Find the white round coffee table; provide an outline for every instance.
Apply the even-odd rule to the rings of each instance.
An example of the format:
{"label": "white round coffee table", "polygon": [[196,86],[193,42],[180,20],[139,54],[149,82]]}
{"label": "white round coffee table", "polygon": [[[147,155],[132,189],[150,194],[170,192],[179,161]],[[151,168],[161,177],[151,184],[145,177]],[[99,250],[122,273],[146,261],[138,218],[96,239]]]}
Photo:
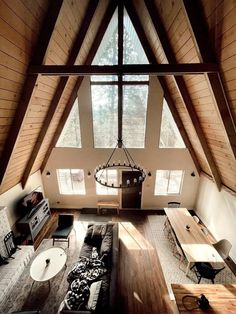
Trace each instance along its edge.
{"label": "white round coffee table", "polygon": [[[58,274],[61,270],[66,264],[67,256],[65,251],[61,248],[57,247],[53,247],[46,250],[37,255],[33,261],[30,268],[30,274],[31,278],[35,281],[41,282],[48,281]],[[50,281],[49,284],[50,286]]]}

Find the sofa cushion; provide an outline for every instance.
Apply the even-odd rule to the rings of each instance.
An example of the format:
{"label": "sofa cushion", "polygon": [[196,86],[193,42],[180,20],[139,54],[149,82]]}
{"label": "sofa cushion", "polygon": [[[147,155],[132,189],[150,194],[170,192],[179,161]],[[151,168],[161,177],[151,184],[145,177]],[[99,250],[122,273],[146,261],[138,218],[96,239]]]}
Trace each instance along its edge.
{"label": "sofa cushion", "polygon": [[100,280],[101,281],[97,281],[91,284],[90,289],[90,293],[87,305],[86,307],[90,310],[95,311],[96,309],[97,304],[100,290],[101,288],[102,281]]}
{"label": "sofa cushion", "polygon": [[88,227],[86,235],[84,241],[85,243],[99,247],[103,237],[104,237],[106,233],[107,225],[105,224],[93,224]]}

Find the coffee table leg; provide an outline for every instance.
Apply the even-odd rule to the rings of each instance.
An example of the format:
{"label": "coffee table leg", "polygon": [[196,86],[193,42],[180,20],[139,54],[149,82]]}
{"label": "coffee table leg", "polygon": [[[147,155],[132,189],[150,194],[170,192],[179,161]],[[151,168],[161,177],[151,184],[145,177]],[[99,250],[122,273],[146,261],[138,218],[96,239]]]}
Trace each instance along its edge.
{"label": "coffee table leg", "polygon": [[32,289],[34,285],[35,281],[33,280],[32,284],[30,289],[29,296],[31,295]]}

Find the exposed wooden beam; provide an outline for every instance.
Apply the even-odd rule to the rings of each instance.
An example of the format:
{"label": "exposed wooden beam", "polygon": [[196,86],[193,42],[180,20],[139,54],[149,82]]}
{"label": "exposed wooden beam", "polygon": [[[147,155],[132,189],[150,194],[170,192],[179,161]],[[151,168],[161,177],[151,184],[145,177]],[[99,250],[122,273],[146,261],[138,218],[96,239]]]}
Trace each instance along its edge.
{"label": "exposed wooden beam", "polygon": [[[174,77],[179,92],[189,116],[197,135],[200,142],[212,175],[217,186],[220,191],[222,184],[220,175],[216,165],[212,154],[207,142],[193,104],[187,88],[184,79],[181,77]],[[161,17],[153,1],[144,0],[145,3],[153,24],[157,35],[159,39],[167,59],[169,63],[177,63],[176,60],[175,55],[170,44],[163,23],[162,25]]]}
{"label": "exposed wooden beam", "polygon": [[210,63],[192,63],[188,64],[142,64],[108,65],[101,65],[103,66],[96,65],[40,65],[42,66],[32,65],[29,70],[29,74],[39,74],[51,76],[68,76],[75,75],[80,76],[103,75],[145,75],[143,74],[159,76],[172,75],[179,76],[177,75],[195,74],[214,73],[218,73],[218,68],[216,64]]}
{"label": "exposed wooden beam", "polygon": [[[49,109],[43,123],[43,127],[41,129],[28,162],[24,172],[21,180],[23,188],[25,186],[39,152],[51,122],[53,118],[62,96],[64,90],[69,79],[69,77],[62,77],[59,82],[53,97],[50,104]],[[98,0],[90,0],[87,9],[86,13],[81,24],[81,26],[70,53],[67,63],[68,66],[74,64],[78,55],[82,45],[88,29],[93,17],[98,4]]]}
{"label": "exposed wooden beam", "polygon": [[[185,144],[188,149],[193,161],[197,171],[200,175],[201,168],[198,160],[192,145],[190,141],[187,133],[183,125],[182,121],[176,108],[172,97],[165,82],[164,78],[160,77],[158,78],[164,92],[164,96],[169,106],[171,112]],[[150,63],[154,64],[157,62],[156,57],[151,47],[140,21],[131,1],[126,0],[125,3],[126,9],[134,26],[140,41]]]}
{"label": "exposed wooden beam", "polygon": [[[3,149],[3,153],[0,160],[0,184],[2,184],[3,179],[12,155],[21,129],[24,121],[33,92],[37,80],[38,74],[28,75],[25,81],[22,91],[20,101],[19,101],[15,116],[10,129],[8,137],[6,141]],[[49,2],[49,7],[45,16],[35,49],[31,60],[31,64],[42,64],[49,43],[61,8],[63,1],[61,0],[58,0]]]}
{"label": "exposed wooden beam", "polygon": [[[207,25],[205,19],[203,15],[203,10],[200,5],[199,1],[195,1],[183,0],[183,7],[185,11],[186,15],[195,44],[198,51],[199,57],[202,62],[212,62],[216,63],[216,57],[213,49],[210,43],[210,38]],[[227,137],[233,153],[233,154],[236,159],[236,127],[231,110],[226,95],[221,78],[220,73],[214,73],[210,74],[207,74],[208,81],[212,91],[212,95],[214,96],[217,107],[220,117],[225,129]]]}
{"label": "exposed wooden beam", "polygon": [[[74,103],[77,97],[78,91],[80,87],[83,80],[83,77],[79,77],[77,80],[75,87],[73,89],[62,116],[58,126],[51,142],[48,150],[46,154],[42,163],[41,169],[42,173],[47,163],[49,157],[54,147],[55,147],[62,130],[71,110]],[[103,37],[116,8],[117,4],[117,2],[115,1],[111,1],[108,6],[101,23],[100,26],[97,31],[94,42],[93,43],[89,53],[86,59],[85,64],[91,64],[92,61],[95,55]]]}

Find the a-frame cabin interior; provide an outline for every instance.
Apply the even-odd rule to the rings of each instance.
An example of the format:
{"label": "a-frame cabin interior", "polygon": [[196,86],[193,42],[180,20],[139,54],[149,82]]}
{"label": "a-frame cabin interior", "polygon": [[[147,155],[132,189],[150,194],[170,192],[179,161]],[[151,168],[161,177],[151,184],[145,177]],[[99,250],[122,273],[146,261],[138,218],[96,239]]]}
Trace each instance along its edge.
{"label": "a-frame cabin interior", "polygon": [[[226,238],[232,245],[228,260],[232,268],[236,262],[236,239],[235,235],[236,203],[236,2],[232,0],[36,0],[0,0],[0,214],[0,239],[3,248],[6,223],[19,239],[22,234],[17,226],[26,212],[20,205],[25,197],[34,191],[39,191],[48,202],[51,212],[50,217],[31,241],[21,240],[26,244],[34,244],[36,250],[44,238],[50,238],[58,213],[73,213],[77,223],[83,215],[96,214],[100,202],[107,207],[99,217],[106,214],[114,204],[118,204],[120,214],[114,213],[112,220],[127,222],[121,215],[127,213],[131,221],[134,214],[134,223],[148,244],[148,224],[141,228],[138,222],[150,215],[162,216],[169,202],[179,202],[181,208],[185,208],[198,217],[215,242]],[[131,195],[129,189],[108,187],[100,184],[94,178],[95,169],[106,162],[116,145],[117,139],[121,139],[137,164],[144,168],[146,177],[138,193]],[[150,297],[146,306],[135,291],[130,292],[129,299],[139,300],[139,306],[127,301],[128,311],[123,300],[121,313],[149,313],[151,303],[157,302],[160,311],[151,313],[167,313],[171,311],[164,288],[160,285],[164,295],[159,294],[160,301]],[[106,175],[115,185],[122,181],[122,173],[114,168]],[[128,260],[124,252],[120,252],[120,266],[129,267]],[[124,226],[120,225],[120,243],[124,235]],[[124,163],[120,150],[116,162]],[[118,289],[129,289],[118,280]],[[161,264],[156,265],[162,278]],[[125,276],[122,272],[117,275],[125,281]],[[4,250],[0,252],[4,259]],[[146,260],[141,254],[140,259]]]}

